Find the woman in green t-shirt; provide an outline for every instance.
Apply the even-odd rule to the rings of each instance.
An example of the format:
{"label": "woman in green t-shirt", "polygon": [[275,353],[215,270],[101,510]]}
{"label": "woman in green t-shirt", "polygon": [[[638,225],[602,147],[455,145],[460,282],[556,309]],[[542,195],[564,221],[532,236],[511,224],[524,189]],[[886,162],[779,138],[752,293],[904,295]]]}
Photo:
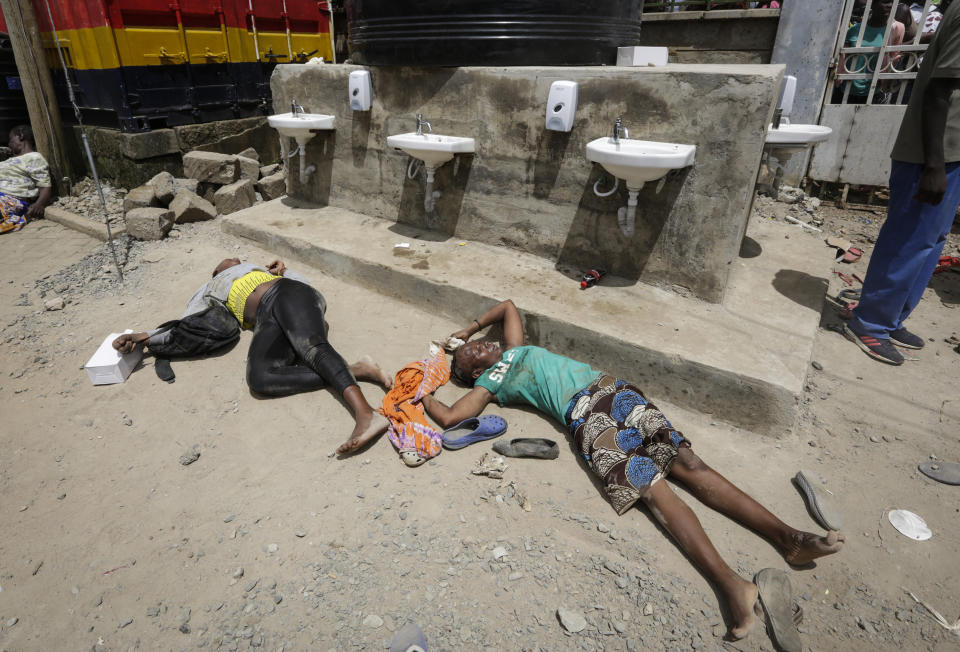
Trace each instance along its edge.
{"label": "woman in green t-shirt", "polygon": [[453,336],[465,341],[485,327],[498,323],[503,327],[503,343],[483,340],[465,343],[454,355],[452,375],[473,388],[450,407],[428,395],[423,401],[424,408],[437,423],[446,428],[480,414],[490,402],[528,404],[557,419],[568,428],[580,453],[604,484],[608,498],[620,515],[641,499],[703,573],[719,587],[732,616],[731,636],[741,639],[755,623],[756,585],[740,577],[719,555],[692,510],[661,480],[668,476],[681,483],[702,502],[763,535],[779,549],[788,563],[799,566],[842,549],[844,537],[834,530],[820,536],[791,528],[693,454],[689,443],[637,387],[594,370],[590,366],[534,346],[525,346],[521,317],[512,301],[503,301]]}

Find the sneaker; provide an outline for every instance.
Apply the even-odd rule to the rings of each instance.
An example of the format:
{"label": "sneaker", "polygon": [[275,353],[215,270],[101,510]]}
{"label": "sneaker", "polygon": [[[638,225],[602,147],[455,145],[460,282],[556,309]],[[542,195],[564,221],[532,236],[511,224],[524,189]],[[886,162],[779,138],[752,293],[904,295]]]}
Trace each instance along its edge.
{"label": "sneaker", "polygon": [[890,339],[892,343],[903,348],[912,349],[922,349],[925,343],[923,339],[904,328],[900,328],[890,333]]}
{"label": "sneaker", "polygon": [[894,365],[901,365],[904,360],[903,356],[898,352],[889,339],[880,339],[867,335],[858,335],[849,328],[849,325],[845,325],[843,332],[845,337],[855,343],[866,353],[870,356],[883,362]]}

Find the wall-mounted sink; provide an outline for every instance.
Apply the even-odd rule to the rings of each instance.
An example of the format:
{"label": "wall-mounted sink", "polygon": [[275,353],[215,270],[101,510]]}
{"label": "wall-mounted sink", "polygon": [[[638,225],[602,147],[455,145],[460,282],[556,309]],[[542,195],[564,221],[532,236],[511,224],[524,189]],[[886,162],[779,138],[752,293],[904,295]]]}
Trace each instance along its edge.
{"label": "wall-mounted sink", "polygon": [[428,169],[437,167],[450,160],[458,153],[472,153],[476,150],[474,138],[440,135],[429,133],[418,134],[414,132],[388,136],[387,146],[402,150],[411,156],[424,162]]}
{"label": "wall-mounted sink", "polygon": [[821,125],[782,123],[775,129],[771,123],[768,129],[765,144],[769,147],[792,149],[803,149],[814,146],[818,143],[826,141],[832,133],[832,128]]}
{"label": "wall-mounted sink", "polygon": [[603,137],[589,142],[586,147],[586,155],[588,160],[601,164],[610,174],[625,181],[629,190],[639,190],[645,182],[660,179],[672,170],[689,166],[693,164],[696,152],[696,145],[668,143],[621,138]]}
{"label": "wall-mounted sink", "polygon": [[268,116],[268,124],[277,130],[281,136],[294,137],[301,146],[315,135],[312,130],[334,130],[334,116],[325,114],[298,113],[285,113]]}

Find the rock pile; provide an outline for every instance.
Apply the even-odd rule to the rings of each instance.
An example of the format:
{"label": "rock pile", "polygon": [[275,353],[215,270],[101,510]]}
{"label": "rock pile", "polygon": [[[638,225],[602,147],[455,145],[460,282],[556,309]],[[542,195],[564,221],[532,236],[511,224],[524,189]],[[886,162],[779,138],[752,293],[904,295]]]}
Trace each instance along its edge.
{"label": "rock pile", "polygon": [[252,147],[236,155],[197,151],[189,152],[183,156],[184,178],[176,178],[168,172],[160,172],[143,185],[130,190],[123,202],[124,217],[128,234],[139,240],[158,240],[164,238],[175,224],[203,221],[248,208],[259,200],[271,200],[286,193],[285,175],[278,164],[260,166],[258,154]]}

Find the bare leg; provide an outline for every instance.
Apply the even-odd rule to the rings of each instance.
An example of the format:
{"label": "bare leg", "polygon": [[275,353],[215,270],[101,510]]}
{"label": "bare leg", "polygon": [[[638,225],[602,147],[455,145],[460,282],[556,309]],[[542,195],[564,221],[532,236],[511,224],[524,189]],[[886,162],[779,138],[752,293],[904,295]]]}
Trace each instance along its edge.
{"label": "bare leg", "polygon": [[354,452],[385,431],[389,424],[386,418],[374,411],[363,395],[359,387],[355,384],[349,386],[344,390],[343,397],[353,412],[356,424],[349,439],[336,450],[337,454],[345,454]]}
{"label": "bare leg", "polygon": [[358,361],[350,365],[349,368],[354,377],[360,380],[366,380],[377,383],[389,390],[393,385],[393,379],[380,368],[369,355],[365,355]]}
{"label": "bare leg", "polygon": [[761,534],[779,548],[787,562],[794,565],[804,565],[819,557],[834,553],[841,549],[845,540],[837,531],[829,531],[826,536],[800,531],[788,526],[759,503],[706,464],[688,448],[680,448],[678,459],[671,470],[670,477],[682,483],[703,503]]}
{"label": "bare leg", "polygon": [[666,482],[661,481],[653,484],[644,499],[652,514],[671,534],[685,553],[691,558],[694,563],[720,591],[734,621],[729,633],[735,638],[743,638],[754,625],[756,620],[753,608],[759,594],[756,585],[743,579],[725,563],[707,536],[693,511],[677,496]]}

